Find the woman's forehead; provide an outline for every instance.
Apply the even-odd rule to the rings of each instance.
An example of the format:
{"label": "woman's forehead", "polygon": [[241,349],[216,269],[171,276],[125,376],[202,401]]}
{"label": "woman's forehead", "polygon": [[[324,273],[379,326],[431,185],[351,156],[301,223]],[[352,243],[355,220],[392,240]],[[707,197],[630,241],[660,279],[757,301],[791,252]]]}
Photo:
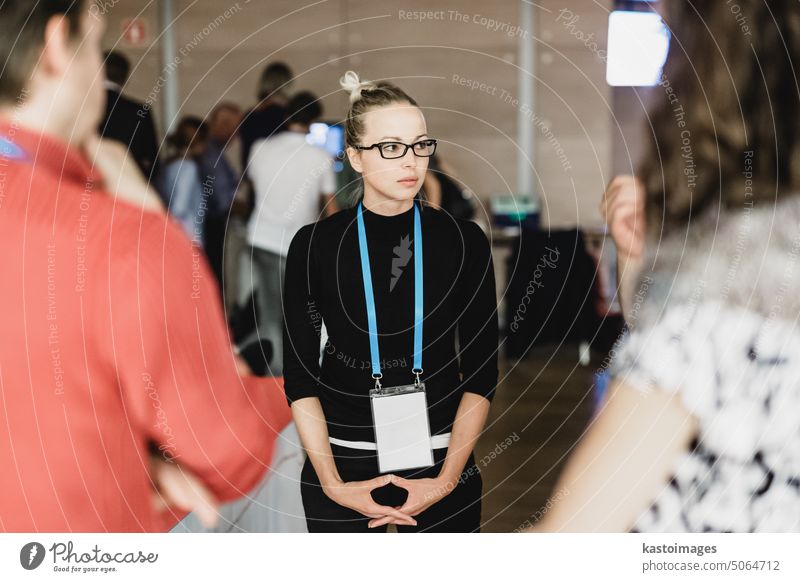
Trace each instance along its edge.
{"label": "woman's forehead", "polygon": [[376,139],[390,138],[413,139],[427,132],[424,116],[419,108],[408,104],[394,104],[392,105],[378,108],[368,111],[365,115],[365,132],[367,136]]}

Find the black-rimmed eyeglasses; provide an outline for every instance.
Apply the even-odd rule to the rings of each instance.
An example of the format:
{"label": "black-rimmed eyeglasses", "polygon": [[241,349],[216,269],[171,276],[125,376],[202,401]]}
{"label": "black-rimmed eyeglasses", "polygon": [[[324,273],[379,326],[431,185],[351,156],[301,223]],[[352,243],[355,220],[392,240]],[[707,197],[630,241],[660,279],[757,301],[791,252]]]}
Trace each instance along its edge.
{"label": "black-rimmed eyeglasses", "polygon": [[362,150],[369,150],[377,148],[382,158],[387,159],[394,159],[403,158],[406,154],[409,148],[412,149],[413,154],[418,157],[431,157],[436,152],[437,140],[433,139],[427,139],[411,144],[405,144],[401,142],[382,142],[367,146],[355,146],[355,149]]}

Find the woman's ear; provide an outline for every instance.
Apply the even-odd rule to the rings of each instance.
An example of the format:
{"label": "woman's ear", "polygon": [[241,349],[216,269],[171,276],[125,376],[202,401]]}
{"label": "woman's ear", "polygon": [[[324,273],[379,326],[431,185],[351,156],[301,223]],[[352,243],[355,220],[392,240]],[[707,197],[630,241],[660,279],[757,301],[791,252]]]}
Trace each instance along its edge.
{"label": "woman's ear", "polygon": [[352,147],[347,147],[346,150],[349,161],[352,168],[358,173],[362,173],[361,152]]}

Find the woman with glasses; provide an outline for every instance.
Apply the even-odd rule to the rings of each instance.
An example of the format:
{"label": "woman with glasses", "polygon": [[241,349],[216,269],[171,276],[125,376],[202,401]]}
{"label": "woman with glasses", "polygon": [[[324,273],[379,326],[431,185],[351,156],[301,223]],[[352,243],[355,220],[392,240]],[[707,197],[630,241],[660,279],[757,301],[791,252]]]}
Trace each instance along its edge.
{"label": "woman with glasses", "polygon": [[[471,451],[483,429],[497,380],[498,332],[494,275],[489,243],[476,223],[458,220],[425,205],[419,195],[436,142],[428,133],[424,115],[412,98],[391,83],[361,81],[350,71],[340,80],[351,99],[345,126],[347,153],[352,166],[362,177],[356,206],[301,229],[292,241],[287,258],[284,299],[285,322],[284,357],[285,389],[308,458],[303,470],[301,489],[309,532],[385,531],[390,523],[402,531],[479,532],[482,483]],[[329,339],[322,346],[323,330]]]}

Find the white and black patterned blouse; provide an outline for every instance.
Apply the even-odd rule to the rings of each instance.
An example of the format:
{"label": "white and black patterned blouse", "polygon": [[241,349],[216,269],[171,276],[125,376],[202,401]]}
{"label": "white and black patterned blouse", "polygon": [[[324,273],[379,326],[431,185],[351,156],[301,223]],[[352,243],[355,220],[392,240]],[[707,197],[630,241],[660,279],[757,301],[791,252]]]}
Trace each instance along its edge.
{"label": "white and black patterned blouse", "polygon": [[647,295],[639,297],[632,331],[617,343],[611,372],[614,379],[641,390],[667,390],[675,394],[698,421],[700,433],[650,507],[638,519],[633,529],[645,532],[800,532],[800,289],[800,212],[794,200],[768,209],[748,210],[732,215],[708,217],[677,237],[673,235],[660,246],[657,267],[646,271]]}

